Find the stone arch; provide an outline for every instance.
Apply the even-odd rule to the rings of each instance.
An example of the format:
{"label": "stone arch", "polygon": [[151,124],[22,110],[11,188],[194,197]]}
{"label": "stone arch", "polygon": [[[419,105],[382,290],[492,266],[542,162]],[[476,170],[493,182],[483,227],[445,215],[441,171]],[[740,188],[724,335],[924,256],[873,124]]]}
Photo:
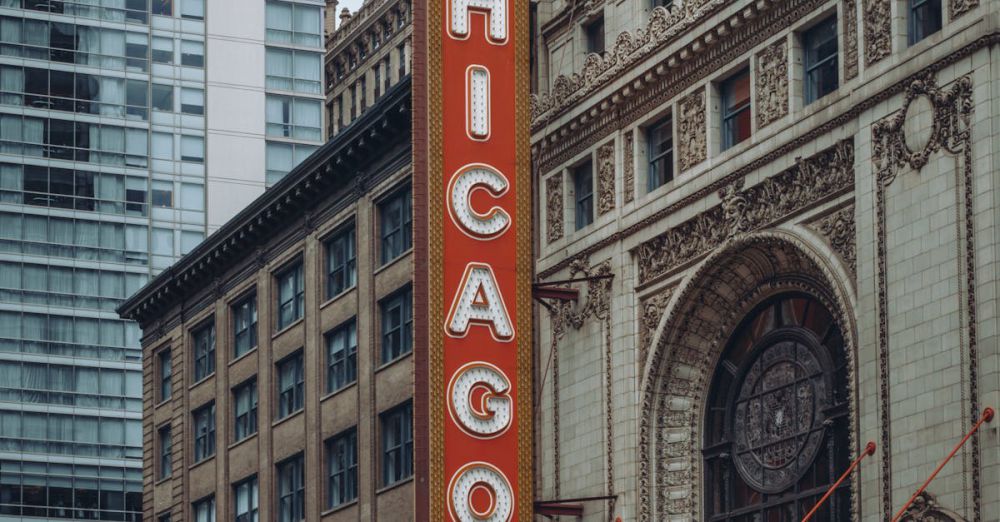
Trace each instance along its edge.
{"label": "stone arch", "polygon": [[857,331],[853,312],[855,299],[847,270],[819,238],[799,227],[788,227],[735,236],[705,258],[679,286],[666,310],[647,359],[642,384],[639,453],[639,519],[645,522],[676,517],[692,520],[701,520],[701,448],[704,406],[716,362],[729,338],[745,314],[764,299],[788,291],[804,292],[822,302],[835,318],[843,334],[849,374],[851,445],[856,446],[857,427],[856,366]]}

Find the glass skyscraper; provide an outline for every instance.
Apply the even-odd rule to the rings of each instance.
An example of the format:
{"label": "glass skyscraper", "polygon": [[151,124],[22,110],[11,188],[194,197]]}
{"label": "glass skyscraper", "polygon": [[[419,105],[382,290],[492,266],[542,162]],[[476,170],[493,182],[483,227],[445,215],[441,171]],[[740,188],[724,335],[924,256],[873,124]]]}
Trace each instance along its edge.
{"label": "glass skyscraper", "polygon": [[210,0],[0,0],[0,521],[30,519],[141,520],[141,355],[137,325],[118,319],[113,309],[127,296],[198,243],[314,149],[322,141],[322,3],[318,1]]}

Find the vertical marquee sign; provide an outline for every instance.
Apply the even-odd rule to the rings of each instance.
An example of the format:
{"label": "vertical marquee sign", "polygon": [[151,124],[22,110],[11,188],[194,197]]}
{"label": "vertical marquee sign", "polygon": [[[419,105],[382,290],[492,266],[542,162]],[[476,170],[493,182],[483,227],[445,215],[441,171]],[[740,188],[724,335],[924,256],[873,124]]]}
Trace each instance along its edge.
{"label": "vertical marquee sign", "polygon": [[416,343],[415,454],[417,520],[528,521],[532,518],[531,306],[530,295],[531,265],[530,155],[528,147],[528,0],[415,0],[414,5],[413,86],[414,210]]}

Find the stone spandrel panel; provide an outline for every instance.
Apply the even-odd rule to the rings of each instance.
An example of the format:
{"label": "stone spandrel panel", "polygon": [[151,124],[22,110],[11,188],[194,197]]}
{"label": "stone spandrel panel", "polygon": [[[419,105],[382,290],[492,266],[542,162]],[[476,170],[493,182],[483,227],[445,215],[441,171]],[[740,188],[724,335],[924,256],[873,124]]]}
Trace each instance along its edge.
{"label": "stone spandrel panel", "polygon": [[864,18],[863,19],[864,29],[863,33],[864,39],[864,53],[866,66],[870,66],[889,56],[892,50],[892,36],[891,7],[890,0],[862,0]]}
{"label": "stone spandrel panel", "polygon": [[614,142],[612,141],[599,147],[597,154],[598,176],[597,184],[598,192],[597,210],[599,215],[603,215],[609,212],[615,208],[615,200],[616,196],[615,187],[615,155]]}
{"label": "stone spandrel panel", "polygon": [[683,172],[704,161],[707,155],[706,104],[704,89],[698,89],[681,100],[678,105],[678,160],[679,170]]}
{"label": "stone spandrel panel", "polygon": [[559,173],[548,178],[545,183],[546,193],[546,237],[548,243],[552,243],[562,238],[564,230],[563,209],[563,190],[562,177]]}
{"label": "stone spandrel panel", "polygon": [[756,96],[758,123],[758,128],[764,127],[788,114],[789,93],[787,40],[782,38],[767,47],[757,54],[756,67]]}

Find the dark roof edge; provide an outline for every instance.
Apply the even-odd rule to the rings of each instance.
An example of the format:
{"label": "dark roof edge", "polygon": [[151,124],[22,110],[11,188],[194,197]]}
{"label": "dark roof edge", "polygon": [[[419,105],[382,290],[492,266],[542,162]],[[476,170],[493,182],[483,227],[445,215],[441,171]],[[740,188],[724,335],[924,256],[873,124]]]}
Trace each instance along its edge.
{"label": "dark roof edge", "polygon": [[206,272],[218,273],[244,258],[232,255],[243,240],[256,237],[271,224],[278,223],[289,209],[305,210],[306,206],[322,199],[322,194],[330,192],[316,189],[331,184],[346,186],[356,171],[350,166],[364,160],[363,151],[379,144],[381,139],[401,132],[410,133],[409,125],[395,127],[385,123],[390,120],[397,120],[404,111],[409,122],[411,80],[409,74],[391,88],[371,107],[356,120],[303,161],[277,183],[268,189],[211,235],[119,305],[116,310],[120,317],[140,321],[149,314],[162,309],[163,305],[155,301],[169,298],[173,302],[186,296],[185,288],[195,281],[203,279]]}

